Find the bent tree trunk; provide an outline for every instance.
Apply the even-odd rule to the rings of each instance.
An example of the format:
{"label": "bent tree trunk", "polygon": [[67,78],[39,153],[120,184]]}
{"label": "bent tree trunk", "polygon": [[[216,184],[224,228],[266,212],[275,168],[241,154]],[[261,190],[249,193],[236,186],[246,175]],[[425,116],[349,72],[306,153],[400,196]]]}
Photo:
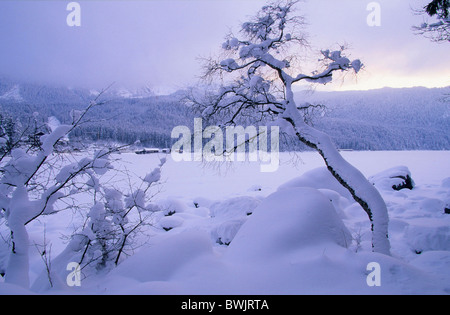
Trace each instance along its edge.
{"label": "bent tree trunk", "polygon": [[296,108],[293,98],[288,102],[289,107],[283,118],[291,124],[295,131],[296,135],[301,142],[317,151],[322,157],[328,169],[337,181],[350,192],[353,198],[364,210],[367,214],[371,223],[372,239],[372,248],[374,252],[390,255],[390,244],[388,236],[388,226],[389,220],[387,207],[382,197],[379,192],[366,178],[361,172],[343,158],[334,145],[328,135],[306,124]]}
{"label": "bent tree trunk", "polygon": [[10,224],[15,226],[11,230],[12,248],[9,256],[9,260],[6,268],[5,279],[6,283],[14,284],[25,288],[29,288],[29,264],[28,249],[29,251],[28,242],[28,234],[24,224],[22,222],[18,222],[18,224]]}

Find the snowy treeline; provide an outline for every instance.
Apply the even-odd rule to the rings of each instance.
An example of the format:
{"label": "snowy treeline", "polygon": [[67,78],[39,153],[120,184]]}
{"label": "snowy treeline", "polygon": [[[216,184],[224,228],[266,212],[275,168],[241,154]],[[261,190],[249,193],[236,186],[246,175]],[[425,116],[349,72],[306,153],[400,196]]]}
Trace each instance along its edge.
{"label": "snowy treeline", "polygon": [[[450,139],[447,131],[450,126],[450,88],[431,89],[419,88],[383,89],[368,91],[334,92],[315,92],[307,95],[308,100],[326,105],[324,116],[312,121],[317,128],[329,134],[339,148],[358,150],[450,150]],[[151,96],[125,97],[121,94],[111,92],[104,97],[108,103],[92,112],[91,117],[92,122],[84,124],[70,136],[92,141],[103,140],[130,144],[138,140],[145,146],[168,148],[174,140],[169,136],[173,128],[180,125],[193,128],[194,114],[180,102],[181,92],[168,96]],[[4,79],[0,81],[0,106],[1,122],[4,132],[16,132],[16,137],[23,126],[28,125],[35,112],[42,121],[53,115],[64,123],[73,108],[82,108],[93,96],[93,91],[16,83]],[[305,149],[293,141],[281,145],[282,150]],[[297,92],[296,97],[304,99],[305,92]]]}
{"label": "snowy treeline", "polygon": [[[112,91],[105,91],[100,100],[106,102],[104,106],[95,109],[87,115],[86,122],[71,134],[71,139],[95,141],[101,140],[130,144],[139,140],[142,145],[156,147],[169,147],[171,142],[170,134],[173,128],[178,125],[186,125],[193,122],[193,116],[186,107],[178,101],[180,97],[176,94],[169,96],[149,96],[123,97],[123,91]],[[30,125],[30,120],[37,119],[42,126],[48,117],[54,116],[63,123],[67,122],[71,110],[81,110],[99,92],[80,89],[59,88],[42,85],[26,84],[15,84],[0,80],[0,113],[4,117],[5,123],[13,124],[17,131],[14,137],[18,137],[21,131]]]}

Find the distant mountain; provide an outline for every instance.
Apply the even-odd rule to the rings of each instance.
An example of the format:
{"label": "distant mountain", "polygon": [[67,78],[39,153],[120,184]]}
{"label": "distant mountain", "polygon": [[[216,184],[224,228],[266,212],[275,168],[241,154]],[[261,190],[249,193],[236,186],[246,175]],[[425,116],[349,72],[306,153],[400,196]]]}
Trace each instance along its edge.
{"label": "distant mountain", "polygon": [[[296,98],[299,104],[303,102],[318,103],[325,105],[327,110],[311,119],[315,127],[328,133],[339,148],[359,150],[450,150],[450,87],[431,89],[419,88],[392,89],[388,88],[368,91],[297,93]],[[116,141],[124,143],[133,143],[138,140],[145,146],[168,147],[174,140],[170,138],[173,127],[181,125],[192,128],[195,115],[180,101],[181,91],[168,95],[156,95],[148,86],[140,89],[109,89],[100,98],[105,104],[94,109],[87,118],[89,122],[82,125],[70,136],[85,141]],[[85,108],[93,98],[97,97],[100,91],[33,84],[0,79],[0,114],[10,117],[24,125],[29,124],[30,117],[39,118],[42,124],[52,115],[63,124],[70,121],[70,110]],[[296,140],[282,145],[283,150],[305,149]]]}
{"label": "distant mountain", "polygon": [[[193,124],[193,115],[179,100],[179,94],[167,95],[156,95],[147,87],[139,89],[130,90],[110,88],[97,99],[106,103],[94,108],[86,118],[88,122],[82,125],[73,132],[71,136],[75,138],[94,141],[102,140],[116,141],[124,143],[133,143],[138,140],[145,146],[168,147],[172,141],[170,135],[173,128],[178,125]],[[71,109],[82,110],[102,92],[100,91],[24,83],[5,80],[0,80],[0,104],[0,112],[20,121],[22,125],[28,124],[30,117],[38,117],[43,123],[47,118],[53,116],[63,123],[69,122]]]}

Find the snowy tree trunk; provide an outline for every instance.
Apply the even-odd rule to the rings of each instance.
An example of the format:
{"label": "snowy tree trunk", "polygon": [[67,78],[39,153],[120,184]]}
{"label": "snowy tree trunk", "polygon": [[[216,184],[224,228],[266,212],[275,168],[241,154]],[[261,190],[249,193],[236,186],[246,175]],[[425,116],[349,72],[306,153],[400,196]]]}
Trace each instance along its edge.
{"label": "snowy tree trunk", "polygon": [[390,244],[388,236],[388,226],[389,220],[387,207],[382,197],[378,191],[366,178],[361,172],[345,160],[338,151],[327,134],[319,131],[305,123],[303,118],[297,109],[289,82],[286,87],[287,100],[286,111],[283,118],[291,124],[295,131],[296,135],[300,141],[309,147],[315,149],[322,157],[328,169],[341,185],[349,191],[355,201],[358,202],[367,214],[371,223],[373,251],[388,255],[390,255]]}
{"label": "snowy tree trunk", "polygon": [[24,225],[17,225],[15,229],[11,231],[12,240],[13,244],[13,248],[10,254],[8,263],[6,271],[5,282],[17,285],[25,288],[29,288],[29,260],[28,253],[29,247],[28,234]]}
{"label": "snowy tree trunk", "polygon": [[28,196],[25,187],[18,187],[14,193],[10,202],[11,206],[9,210],[8,223],[11,233],[12,246],[6,271],[5,282],[28,288],[29,286],[29,239],[25,224],[28,219],[29,206]]}

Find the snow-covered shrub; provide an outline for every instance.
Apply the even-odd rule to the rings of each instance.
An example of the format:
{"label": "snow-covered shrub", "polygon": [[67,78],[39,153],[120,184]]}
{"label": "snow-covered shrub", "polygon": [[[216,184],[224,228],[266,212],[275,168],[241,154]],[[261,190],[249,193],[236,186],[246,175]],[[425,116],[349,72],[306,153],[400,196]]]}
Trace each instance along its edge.
{"label": "snow-covered shrub", "polygon": [[159,200],[158,205],[162,211],[163,211],[165,216],[170,216],[175,214],[176,213],[181,213],[186,211],[187,206],[181,201],[175,198],[169,198],[160,201]]}
{"label": "snow-covered shrub", "polygon": [[[144,178],[142,187],[132,190],[128,195],[102,184],[100,177],[113,169],[110,157],[116,148],[96,150],[93,155],[81,158],[61,153],[56,150],[60,143],[68,140],[68,136],[81,122],[86,113],[92,108],[101,104],[94,101],[69,124],[52,124],[49,133],[41,135],[38,148],[30,148],[32,144],[15,142],[12,147],[0,157],[0,226],[7,229],[1,235],[8,234],[8,249],[7,265],[0,267],[5,274],[5,282],[27,288],[29,287],[29,253],[30,241],[26,226],[32,222],[39,223],[38,219],[61,211],[65,209],[80,210],[85,206],[77,203],[76,194],[91,192],[94,197],[88,213],[84,227],[80,228],[69,243],[70,251],[79,263],[94,266],[98,269],[112,263],[116,264],[134,247],[133,238],[140,227],[148,223],[148,213],[158,208],[147,202],[145,196],[151,185],[159,181],[161,167],[165,161],[161,161],[157,169]],[[51,279],[52,271],[47,270],[47,277]],[[2,255],[0,261],[5,261],[5,257]],[[75,249],[80,249],[74,254]]]}
{"label": "snow-covered shrub", "polygon": [[240,197],[230,198],[224,201],[218,202],[213,203],[210,207],[210,213],[211,217],[215,218],[228,219],[233,219],[245,217],[252,214],[255,208],[261,203],[260,199],[248,196],[242,196]]}
{"label": "snow-covered shrub", "polygon": [[197,207],[209,207],[213,202],[213,201],[203,197],[196,197],[193,201],[194,206]]}
{"label": "snow-covered shrub", "polygon": [[258,192],[262,191],[263,187],[261,185],[255,184],[257,185],[253,185],[247,190],[250,191],[254,192]]}
{"label": "snow-covered shrub", "polygon": [[244,223],[248,217],[252,215],[255,210],[260,204],[261,200],[257,198],[248,196],[241,196],[227,199],[219,202],[215,202],[210,205],[210,217],[216,222],[218,222],[211,231],[211,235],[213,242],[223,245],[229,245],[240,228]]}
{"label": "snow-covered shrub", "polygon": [[[152,202],[148,196],[148,192],[154,184],[157,184],[160,179],[160,175],[161,169],[165,162],[164,158],[159,165],[142,180],[144,187],[133,189],[126,194],[117,189],[103,185],[98,186],[98,188],[95,192],[96,199],[88,214],[84,229],[75,235],[82,243],[80,247],[83,253],[81,257],[77,262],[82,266],[91,266],[98,270],[118,265],[123,258],[131,253],[138,244],[134,240],[143,227],[152,224],[151,219],[153,212],[161,210],[158,206]],[[90,181],[99,182],[99,180],[95,180],[95,176],[92,173]],[[80,235],[85,237],[80,239]]]}
{"label": "snow-covered shrub", "polygon": [[384,190],[393,190],[410,189],[410,190],[414,188],[415,184],[411,176],[410,170],[405,166],[397,166],[381,172],[373,176],[369,177],[369,181],[378,188]]}
{"label": "snow-covered shrub", "polygon": [[246,221],[246,219],[235,219],[233,220],[229,220],[222,223],[212,229],[211,234],[213,240],[217,243],[221,245],[230,245],[230,244],[241,227]]}
{"label": "snow-covered shrub", "polygon": [[174,215],[170,216],[165,216],[159,220],[158,224],[162,227],[161,228],[165,230],[165,231],[169,231],[173,229],[174,228],[181,226],[183,222],[183,219],[178,216]]}
{"label": "snow-covered shrub", "polygon": [[[108,159],[111,150],[96,152],[93,157],[87,157],[77,161],[69,161],[62,156],[55,154],[55,149],[81,121],[77,120],[70,125],[59,125],[54,127],[51,132],[40,137],[39,149],[31,148],[31,144],[25,143],[25,148],[17,141],[10,151],[10,158],[3,155],[0,159],[0,220],[4,221],[4,225],[9,230],[10,238],[10,249],[8,263],[5,272],[6,282],[25,287],[29,287],[29,239],[27,229],[28,224],[35,221],[42,216],[53,214],[59,210],[54,207],[58,201],[78,193],[81,189],[77,180],[83,178],[91,172],[106,172],[110,167]],[[98,104],[92,101],[84,113]]]}

